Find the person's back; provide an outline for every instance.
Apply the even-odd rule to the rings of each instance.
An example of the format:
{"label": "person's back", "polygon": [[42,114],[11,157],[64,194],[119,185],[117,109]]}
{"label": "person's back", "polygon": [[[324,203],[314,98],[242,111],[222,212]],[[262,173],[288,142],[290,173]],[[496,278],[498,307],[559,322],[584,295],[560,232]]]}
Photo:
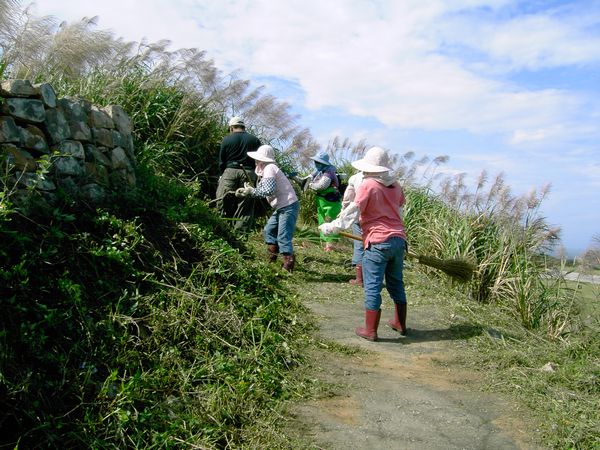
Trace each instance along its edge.
{"label": "person's back", "polygon": [[373,178],[365,177],[360,187],[356,196],[355,201],[361,212],[360,224],[363,232],[363,240],[366,247],[371,243],[380,243],[386,241],[389,237],[398,236],[406,239],[404,224],[399,211],[405,202],[405,197],[402,189],[399,184],[391,179],[388,185],[381,181]]}
{"label": "person's back", "polygon": [[238,168],[241,166],[250,170],[254,170],[255,164],[254,160],[248,156],[248,152],[256,150],[261,144],[259,139],[253,135],[245,131],[239,131],[230,134],[224,138],[221,144],[221,148],[219,166],[222,174],[226,168]]}
{"label": "person's back", "polygon": [[266,198],[270,205],[275,209],[287,206],[299,200],[294,189],[284,172],[274,163],[265,165],[263,173],[263,178],[271,178],[275,180],[276,188],[272,194],[267,196]]}
{"label": "person's back", "polygon": [[216,194],[217,200],[217,207],[223,217],[237,219],[233,228],[245,232],[251,231],[254,223],[254,200],[245,198],[239,199],[231,194],[248,182],[253,185],[256,181],[255,166],[255,161],[248,156],[248,152],[255,151],[261,144],[259,139],[246,131],[244,121],[239,117],[233,117],[229,122],[229,128],[230,134],[223,139],[220,147],[219,160],[219,169],[221,174]]}

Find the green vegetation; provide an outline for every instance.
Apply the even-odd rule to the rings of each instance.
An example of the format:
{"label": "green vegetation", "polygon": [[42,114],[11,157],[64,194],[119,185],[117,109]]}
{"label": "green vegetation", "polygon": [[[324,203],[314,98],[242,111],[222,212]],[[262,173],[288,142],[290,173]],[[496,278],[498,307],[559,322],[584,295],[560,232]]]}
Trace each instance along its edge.
{"label": "green vegetation", "polygon": [[[1,447],[175,448],[290,448],[277,425],[280,402],[303,395],[307,384],[290,369],[302,362],[310,325],[294,290],[302,287],[262,261],[253,243],[232,234],[227,224],[216,217],[205,201],[214,197],[218,144],[223,136],[228,115],[242,114],[256,134],[280,150],[278,157],[287,171],[308,171],[316,146],[308,131],[297,126],[287,106],[237,78],[223,76],[199,50],[167,51],[164,44],[133,45],[93,29],[93,20],[59,26],[54,20],[30,17],[17,2],[0,0],[0,72],[3,78],[25,78],[52,83],[59,97],[80,96],[99,105],[121,104],[134,121],[138,188],[118,195],[101,208],[92,209],[61,194],[59,205],[48,210],[16,203],[6,176],[0,177],[0,296],[3,308],[0,347]],[[543,254],[558,236],[537,213],[546,191],[515,199],[499,176],[487,191],[485,173],[475,194],[468,194],[460,177],[444,181],[440,193],[414,183],[418,167],[426,181],[435,180],[434,170],[446,157],[413,161],[411,153],[397,158],[394,165],[407,191],[406,222],[412,248],[442,258],[464,258],[478,265],[473,281],[458,285],[423,266],[415,267],[417,289],[432,289],[474,327],[498,330],[503,338],[474,337],[471,360],[491,378],[490,387],[517,395],[543,417],[545,442],[555,448],[593,448],[600,445],[598,406],[600,362],[597,315],[581,321],[582,289],[575,289],[560,277],[552,277]],[[334,140],[328,149],[339,167],[351,175],[350,161],[366,149],[366,144]],[[297,235],[311,245],[316,235],[305,230],[315,222],[311,197],[306,193],[302,199],[302,229]],[[585,306],[598,301],[597,293],[586,294]],[[554,364],[549,372],[539,370],[550,362]]]}
{"label": "green vegetation", "polygon": [[600,321],[598,316],[578,333],[566,339],[547,339],[539,334],[525,329],[512,319],[511,311],[504,311],[484,305],[478,306],[462,303],[454,303],[453,308],[460,315],[483,326],[489,332],[470,340],[461,363],[479,370],[485,375],[489,389],[515,398],[534,414],[541,443],[545,448],[568,449],[584,449],[597,448],[600,444],[600,435],[597,425],[600,420],[600,413],[598,409],[600,365],[600,346],[598,337]]}
{"label": "green vegetation", "polygon": [[[598,290],[590,285],[582,286],[581,290],[594,294],[583,302],[594,306],[594,315],[586,319],[577,332],[561,338],[549,338],[544,329],[530,330],[523,325],[509,305],[474,301],[468,287],[453,283],[447,276],[438,276],[430,271],[423,273],[421,266],[408,260],[405,275],[410,308],[408,323],[410,328],[421,308],[430,311],[435,308],[436,329],[444,329],[445,337],[456,342],[456,353],[448,356],[454,364],[477,371],[483,376],[487,390],[502,393],[518,402],[523,420],[528,423],[541,448],[570,449],[584,449],[597,448],[600,443],[600,433],[596,427],[600,419],[598,378],[600,374],[600,323]],[[345,282],[353,276],[347,264],[351,254],[348,242],[345,251],[332,253],[325,259],[319,246],[301,238],[303,243],[297,273],[286,281],[302,301],[334,302],[343,308],[344,303],[355,306],[362,296]],[[314,344],[319,358],[328,358],[327,353],[350,356],[359,354],[364,351],[352,346],[347,347],[317,340]],[[327,397],[331,395],[325,386],[312,386],[319,397]],[[248,242],[258,250],[262,244],[258,239]],[[573,321],[579,321],[583,316],[573,315]],[[348,333],[352,333],[352,322],[348,327]],[[391,305],[386,297],[384,307]]]}
{"label": "green vegetation", "polygon": [[53,447],[133,448],[222,447],[269,440],[268,426],[277,402],[294,395],[296,385],[288,369],[301,360],[297,341],[306,333],[301,305],[277,283],[277,274],[267,269],[244,244],[237,241],[203,205],[186,196],[187,190],[148,174],[139,178],[140,190],[114,202],[111,209],[89,210],[67,204],[31,219],[19,215],[18,210],[4,211],[0,228],[2,239],[1,296],[3,300],[2,333],[2,444],[20,442],[20,448],[33,448],[44,442]]}

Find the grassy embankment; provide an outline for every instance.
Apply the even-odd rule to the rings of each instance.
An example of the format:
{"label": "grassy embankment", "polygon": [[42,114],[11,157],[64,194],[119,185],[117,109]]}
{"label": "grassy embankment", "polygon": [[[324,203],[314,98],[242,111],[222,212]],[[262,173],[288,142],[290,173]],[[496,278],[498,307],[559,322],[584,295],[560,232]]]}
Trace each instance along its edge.
{"label": "grassy embankment", "polygon": [[[58,206],[26,219],[10,201],[11,182],[4,182],[0,223],[2,238],[1,290],[3,305],[1,402],[4,445],[20,440],[22,448],[41,446],[120,448],[267,447],[288,446],[275,425],[279,401],[302,394],[308,387],[288,370],[301,360],[307,337],[301,304],[278,284],[280,273],[262,264],[202,202],[213,194],[216,155],[225,119],[233,110],[253,117],[262,140],[281,143],[286,162],[301,160],[298,147],[303,141],[292,124],[280,135],[268,134],[288,119],[286,108],[255,91],[247,92],[247,82],[226,82],[200,51],[169,52],[160,46],[143,46],[131,57],[131,47],[102,33],[89,33],[89,23],[61,27],[55,35],[39,38],[49,30],[48,22],[28,22],[29,27],[2,35],[2,76],[50,82],[61,96],[81,96],[99,105],[114,103],[124,106],[134,123],[139,190],[122,196],[98,210],[78,207],[66,196]],[[465,257],[478,265],[473,282],[459,287],[440,281],[444,299],[466,320],[498,331],[501,340],[483,336],[470,339],[471,357],[464,359],[490,377],[490,387],[518,396],[543,417],[542,436],[548,446],[559,448],[592,448],[599,445],[599,345],[597,316],[586,323],[580,320],[581,295],[560,279],[548,281],[543,251],[554,236],[537,212],[545,194],[515,199],[498,177],[487,192],[466,193],[459,178],[440,195],[412,187],[399,168],[410,194],[405,216],[413,250],[443,258]],[[7,17],[4,7],[0,21],[11,28],[26,16]],[[550,372],[539,370],[549,362],[555,363]],[[305,211],[303,223],[312,225]]]}
{"label": "grassy embankment", "polygon": [[28,218],[4,209],[0,226],[2,245],[1,295],[3,304],[1,354],[2,446],[25,448],[216,448],[229,447],[268,448],[284,441],[274,426],[279,402],[303,391],[289,369],[303,360],[299,347],[307,330],[301,306],[278,282],[279,275],[263,265],[246,246],[235,239],[212,213],[188,196],[189,192],[150,176],[140,176],[140,191],[114,202],[110,209],[89,209],[67,206]]}
{"label": "grassy embankment", "polygon": [[[249,92],[245,81],[223,80],[203,54],[187,51],[177,56],[158,45],[141,46],[132,56],[130,46],[89,30],[90,22],[52,29],[50,22],[17,15],[4,23],[15,27],[14,34],[2,35],[2,39],[23,38],[3,45],[2,78],[25,78],[53,85],[59,97],[79,96],[98,105],[119,104],[125,107],[134,125],[138,185],[135,191],[117,193],[107,204],[90,207],[58,191],[59,204],[33,210],[14,204],[11,162],[4,159],[0,211],[0,296],[3,305],[0,358],[1,446],[11,448],[216,448],[231,447],[268,448],[286,441],[273,426],[279,401],[302,392],[289,370],[303,358],[298,350],[306,332],[301,305],[277,283],[278,275],[265,268],[203,201],[213,196],[218,146],[226,131],[227,111],[243,101],[245,108],[275,104],[256,92]],[[16,28],[23,17],[31,20]],[[284,118],[285,108],[276,117]]]}

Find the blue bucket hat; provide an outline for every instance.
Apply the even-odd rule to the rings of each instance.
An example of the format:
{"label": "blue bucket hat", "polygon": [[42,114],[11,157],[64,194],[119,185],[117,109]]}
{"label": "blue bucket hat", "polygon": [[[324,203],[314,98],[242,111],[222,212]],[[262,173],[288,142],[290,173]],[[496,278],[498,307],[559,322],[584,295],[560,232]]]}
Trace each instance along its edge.
{"label": "blue bucket hat", "polygon": [[327,153],[323,152],[309,158],[317,162],[327,165],[331,165],[331,163],[329,159],[329,155]]}

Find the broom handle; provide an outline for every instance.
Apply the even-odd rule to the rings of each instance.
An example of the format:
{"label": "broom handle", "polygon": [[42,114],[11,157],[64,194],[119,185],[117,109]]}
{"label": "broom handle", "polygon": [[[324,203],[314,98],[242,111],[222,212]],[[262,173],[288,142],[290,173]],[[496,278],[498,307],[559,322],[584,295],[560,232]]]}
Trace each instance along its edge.
{"label": "broom handle", "polygon": [[[348,232],[343,231],[339,231],[337,234],[351,239],[358,240],[362,241],[362,237]],[[418,255],[409,251],[408,253],[407,251],[408,256],[418,258]]]}
{"label": "broom handle", "polygon": [[[431,259],[431,258],[424,257],[409,251],[406,256],[415,258],[418,262],[430,267],[443,271],[447,275],[465,282],[471,280],[475,266],[471,263],[464,261],[457,260],[443,261],[436,258]],[[340,231],[339,234],[345,237],[356,240],[362,240],[361,236],[355,235],[351,233]]]}
{"label": "broom handle", "polygon": [[348,232],[343,231],[339,231],[338,234],[345,237],[356,240],[358,240],[362,241],[362,237]]}

